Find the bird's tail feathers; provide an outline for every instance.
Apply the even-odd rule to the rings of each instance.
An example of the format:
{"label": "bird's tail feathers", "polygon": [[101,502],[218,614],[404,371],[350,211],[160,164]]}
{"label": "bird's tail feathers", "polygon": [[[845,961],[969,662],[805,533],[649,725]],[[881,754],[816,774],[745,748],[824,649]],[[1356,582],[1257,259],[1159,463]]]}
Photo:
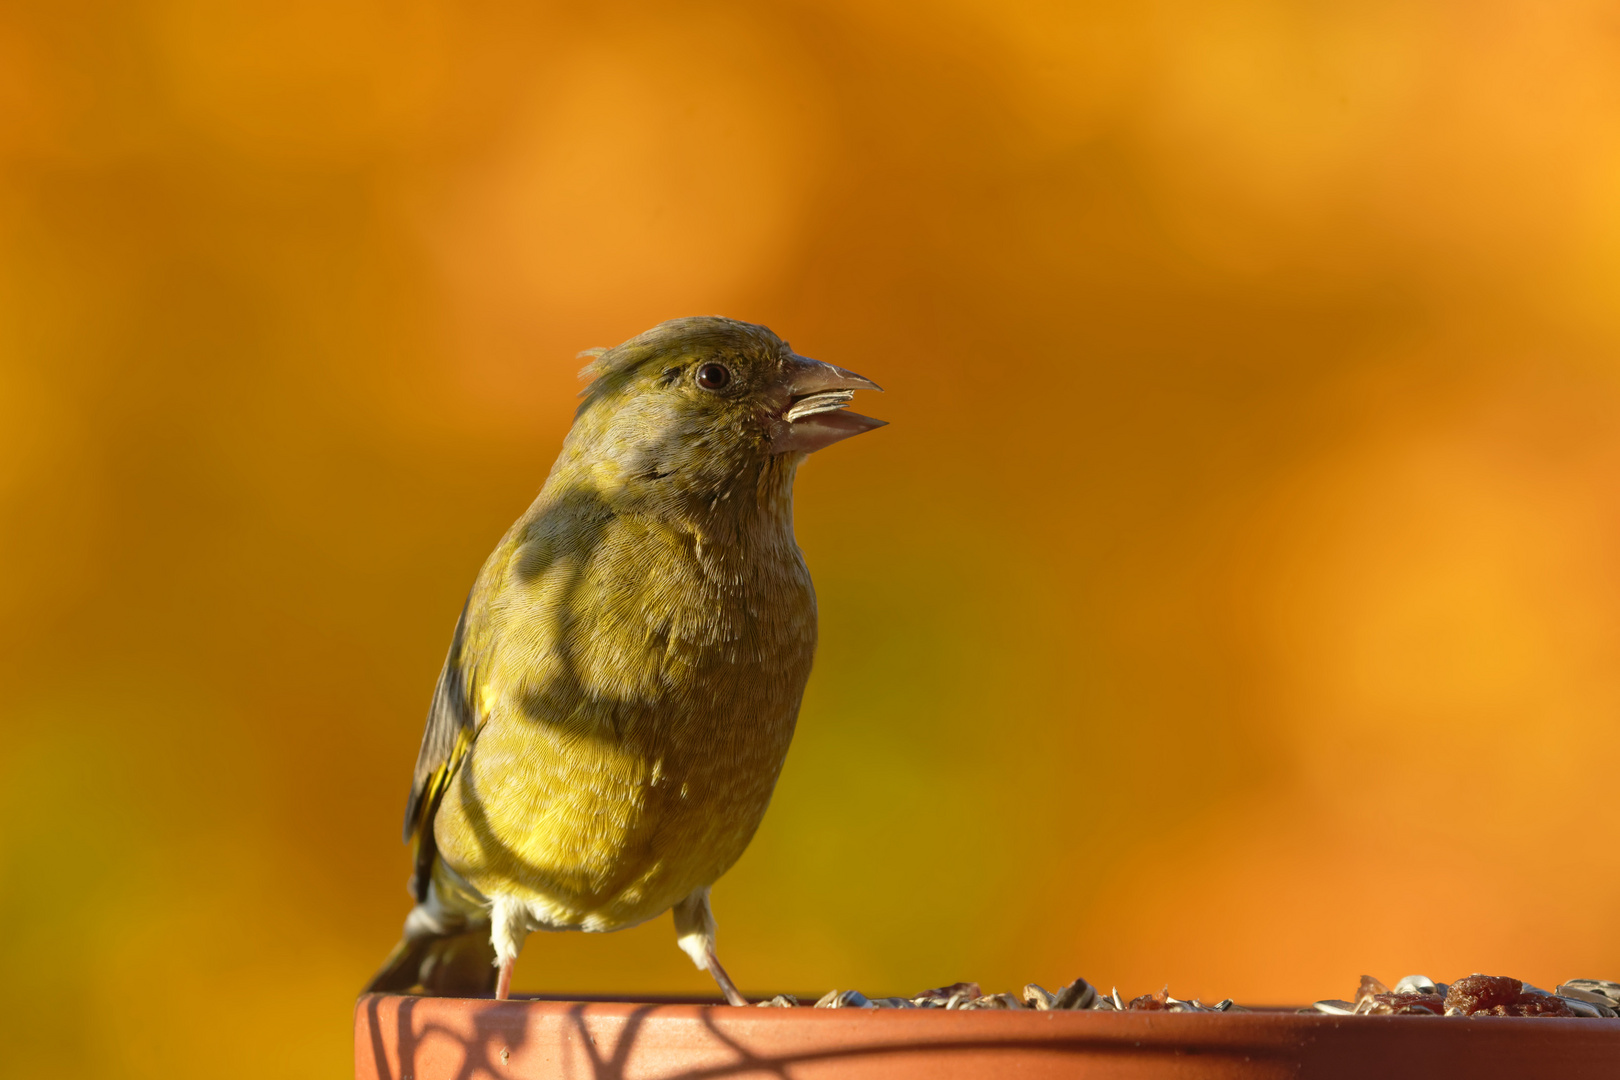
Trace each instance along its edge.
{"label": "bird's tail feathers", "polygon": [[494,993],[498,972],[494,964],[495,952],[486,927],[458,934],[414,939],[402,938],[382,967],[365,988],[365,992],[390,993],[418,993],[432,996],[463,997],[489,996]]}
{"label": "bird's tail feathers", "polygon": [[468,997],[494,994],[497,979],[496,954],[487,920],[470,918],[441,904],[435,882],[406,919],[403,936],[363,992],[396,993],[419,993],[435,996]]}

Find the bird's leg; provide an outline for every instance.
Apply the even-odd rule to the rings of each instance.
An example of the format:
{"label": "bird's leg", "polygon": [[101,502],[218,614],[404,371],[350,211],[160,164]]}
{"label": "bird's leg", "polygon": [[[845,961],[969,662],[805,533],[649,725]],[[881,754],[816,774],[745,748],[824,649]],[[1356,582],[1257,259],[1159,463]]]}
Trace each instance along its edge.
{"label": "bird's leg", "polygon": [[738,990],[720,963],[711,940],[706,955],[707,969],[719,986],[728,1003],[733,1006],[748,1006],[749,1002]]}
{"label": "bird's leg", "polygon": [[495,999],[501,1001],[508,1000],[512,973],[515,963],[515,957],[502,960],[498,966],[498,975],[495,993]]}
{"label": "bird's leg", "polygon": [[491,903],[491,943],[494,949],[498,971],[495,1000],[508,1000],[511,980],[516,960],[528,933],[527,908],[523,901],[509,896],[496,895]]}
{"label": "bird's leg", "polygon": [[673,914],[677,930],[679,947],[688,954],[699,969],[708,972],[716,981],[729,1004],[735,1006],[745,1006],[750,1003],[738,990],[718,960],[715,948],[716,925],[709,903],[709,888],[703,887],[695,891],[674,907]]}

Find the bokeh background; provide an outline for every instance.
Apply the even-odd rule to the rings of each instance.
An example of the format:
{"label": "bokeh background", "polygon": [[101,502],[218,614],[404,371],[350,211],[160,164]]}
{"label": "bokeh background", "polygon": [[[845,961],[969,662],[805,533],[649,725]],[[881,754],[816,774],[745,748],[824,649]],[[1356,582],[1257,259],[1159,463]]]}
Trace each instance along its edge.
{"label": "bokeh background", "polygon": [[[1084,977],[1121,990],[1287,1002],[1347,994],[1360,973],[1620,977],[1620,821],[1613,812],[1620,725],[1620,8],[1586,0],[1176,0],[551,4],[489,0],[11,0],[0,22],[0,1018],[10,1076],[60,1075],[63,1059],[110,1077],[341,1077],[349,1067],[351,1001],[393,941],[407,906],[398,822],[428,697],[464,592],[486,552],[538,489],[571,416],[579,349],[615,343],[669,316],[715,312],[767,323],[805,352],[870,375],[890,390],[862,407],[893,426],[813,458],[799,479],[798,530],[821,595],[823,646],[776,803],[750,852],[716,890],[723,956],[746,989],[908,991],[969,977],[997,990]],[[521,990],[708,993],[662,921],[623,934],[534,939],[518,971]]]}

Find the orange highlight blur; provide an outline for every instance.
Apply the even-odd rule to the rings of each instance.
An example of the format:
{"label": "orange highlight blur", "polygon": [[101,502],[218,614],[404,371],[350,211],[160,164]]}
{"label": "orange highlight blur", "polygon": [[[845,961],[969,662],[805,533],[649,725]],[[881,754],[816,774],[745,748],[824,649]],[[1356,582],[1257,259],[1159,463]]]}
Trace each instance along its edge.
{"label": "orange highlight blur", "polygon": [[[0,666],[0,995],[14,1075],[59,1075],[64,1049],[105,1077],[343,1076],[353,996],[393,942],[407,907],[399,820],[429,694],[464,594],[482,558],[539,487],[572,413],[580,349],[612,344],[671,316],[716,312],[768,324],[804,352],[873,377],[889,391],[856,404],[893,426],[813,458],[799,479],[798,530],[820,592],[823,645],[778,797],[751,851],[714,892],[724,958],[745,990],[908,992],[965,978],[999,991],[1084,977],[1122,990],[1284,1003],[1349,994],[1360,973],[1620,978],[1620,820],[1609,810],[1620,747],[1620,26],[1598,2],[1282,3],[611,4],[549,11],[528,4],[155,0],[148,4],[14,5],[0,17]],[[662,921],[617,936],[536,936],[517,973],[519,990],[709,993]],[[266,1042],[235,1058],[223,1034],[244,1024]]]}

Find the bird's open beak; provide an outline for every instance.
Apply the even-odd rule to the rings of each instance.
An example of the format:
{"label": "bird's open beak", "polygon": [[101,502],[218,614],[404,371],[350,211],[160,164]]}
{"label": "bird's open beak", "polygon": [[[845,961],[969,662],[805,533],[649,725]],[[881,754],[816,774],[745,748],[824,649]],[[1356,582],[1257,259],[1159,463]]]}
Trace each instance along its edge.
{"label": "bird's open beak", "polygon": [[858,388],[881,391],[881,387],[864,377],[833,365],[795,355],[789,359],[786,383],[789,401],[781,416],[772,424],[771,453],[799,452],[810,453],[852,436],[884,426],[888,423],[845,410]]}

